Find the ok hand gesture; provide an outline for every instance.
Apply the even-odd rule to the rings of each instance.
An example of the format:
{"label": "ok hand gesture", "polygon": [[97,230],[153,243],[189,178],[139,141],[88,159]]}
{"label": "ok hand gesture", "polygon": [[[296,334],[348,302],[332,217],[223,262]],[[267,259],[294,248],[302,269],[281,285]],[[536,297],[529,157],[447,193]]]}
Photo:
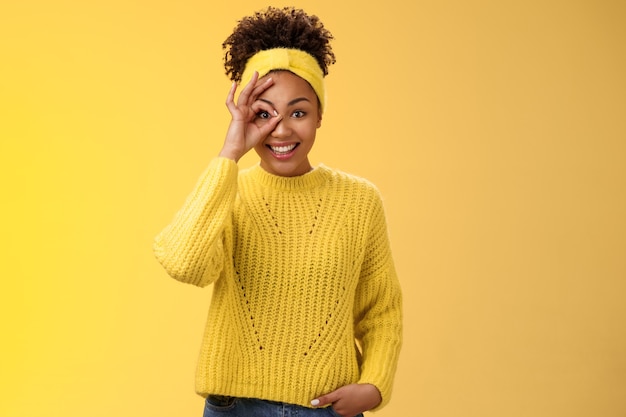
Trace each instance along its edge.
{"label": "ok hand gesture", "polygon": [[[273,85],[273,80],[269,77],[257,85],[259,77],[256,71],[251,80],[242,90],[236,104],[234,98],[237,84],[233,83],[226,100],[226,105],[232,117],[220,155],[237,161],[258,143],[266,138],[274,129],[281,119],[277,111],[268,104],[257,99],[263,92]],[[259,112],[270,116],[269,119],[265,119],[263,123],[256,123]]]}

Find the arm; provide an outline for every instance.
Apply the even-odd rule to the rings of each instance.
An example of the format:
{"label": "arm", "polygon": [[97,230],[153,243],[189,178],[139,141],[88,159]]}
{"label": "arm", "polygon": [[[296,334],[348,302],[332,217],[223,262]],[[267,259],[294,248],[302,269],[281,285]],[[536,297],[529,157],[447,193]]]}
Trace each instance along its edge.
{"label": "arm", "polygon": [[227,96],[226,105],[232,117],[219,158],[214,159],[199,181],[196,187],[174,219],[156,238],[154,244],[155,255],[170,275],[178,280],[200,286],[206,286],[218,278],[223,266],[225,233],[228,233],[229,222],[237,192],[237,161],[272,131],[281,118],[274,117],[259,126],[255,123],[257,115],[261,111],[276,115],[277,111],[265,103],[257,100],[258,96],[274,83],[270,77],[260,83],[256,72],[252,79],[243,89],[237,102],[234,99],[237,85],[233,84]]}
{"label": "arm", "polygon": [[372,216],[369,231],[366,237],[366,249],[359,282],[357,287],[354,307],[355,327],[355,335],[362,349],[361,379],[357,383],[344,386],[311,401],[312,406],[323,406],[331,404],[335,412],[344,417],[353,416],[365,411],[382,408],[389,400],[402,340],[402,297],[391,254],[382,202],[377,193],[371,207]]}
{"label": "arm", "polygon": [[391,252],[382,202],[377,195],[372,211],[373,213],[365,258],[361,270],[361,276],[356,295],[354,312],[355,320],[355,335],[362,349],[361,384],[371,384],[377,387],[383,400],[375,408],[381,408],[389,401],[402,341],[402,295]]}
{"label": "arm", "polygon": [[183,282],[203,287],[214,281],[222,270],[222,266],[224,250],[223,246],[224,236],[233,209],[237,186],[237,167],[234,161],[224,158],[215,158],[201,177],[196,186],[172,221],[155,239],[153,247],[155,255],[170,276]]}

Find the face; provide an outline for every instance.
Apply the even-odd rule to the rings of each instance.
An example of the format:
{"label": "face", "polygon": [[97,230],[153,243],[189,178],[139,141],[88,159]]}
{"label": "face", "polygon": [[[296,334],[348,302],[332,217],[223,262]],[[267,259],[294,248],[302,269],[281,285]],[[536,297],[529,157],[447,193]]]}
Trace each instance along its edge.
{"label": "face", "polygon": [[[255,150],[261,159],[260,166],[271,174],[282,176],[296,176],[305,174],[311,170],[311,166],[308,155],[315,141],[316,131],[321,125],[321,116],[317,97],[311,86],[303,79],[288,71],[276,71],[264,77],[272,77],[273,85],[263,92],[258,98],[276,111],[282,118],[273,131],[255,146]],[[265,111],[257,113],[255,123],[259,125],[266,122],[272,115]]]}

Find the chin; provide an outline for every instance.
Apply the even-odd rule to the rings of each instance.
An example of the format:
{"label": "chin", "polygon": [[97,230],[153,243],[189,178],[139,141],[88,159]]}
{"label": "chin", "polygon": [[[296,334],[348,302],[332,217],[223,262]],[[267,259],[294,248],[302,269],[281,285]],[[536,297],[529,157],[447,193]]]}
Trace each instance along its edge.
{"label": "chin", "polygon": [[261,166],[268,172],[274,175],[286,177],[300,176],[306,173],[311,169],[310,166],[306,166],[289,164],[278,164],[274,163],[270,164],[263,164],[262,162]]}

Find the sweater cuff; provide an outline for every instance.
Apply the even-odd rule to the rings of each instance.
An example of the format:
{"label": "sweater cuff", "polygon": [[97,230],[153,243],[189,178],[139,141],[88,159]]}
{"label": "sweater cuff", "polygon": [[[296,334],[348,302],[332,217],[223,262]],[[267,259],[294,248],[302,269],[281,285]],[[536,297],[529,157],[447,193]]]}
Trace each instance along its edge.
{"label": "sweater cuff", "polygon": [[[373,385],[379,390],[382,399],[380,404],[370,411],[376,411],[381,409],[390,402],[399,353],[399,342],[397,347],[390,347],[381,355],[372,355],[369,359],[364,362],[360,378],[358,383],[363,384],[369,384]],[[368,366],[368,361],[370,365],[376,362],[376,366]]]}

